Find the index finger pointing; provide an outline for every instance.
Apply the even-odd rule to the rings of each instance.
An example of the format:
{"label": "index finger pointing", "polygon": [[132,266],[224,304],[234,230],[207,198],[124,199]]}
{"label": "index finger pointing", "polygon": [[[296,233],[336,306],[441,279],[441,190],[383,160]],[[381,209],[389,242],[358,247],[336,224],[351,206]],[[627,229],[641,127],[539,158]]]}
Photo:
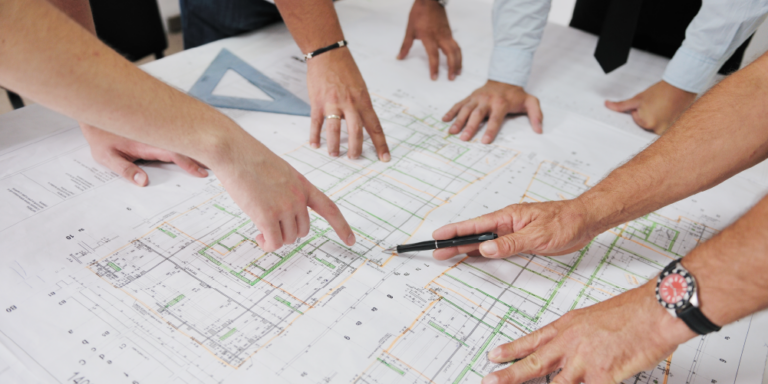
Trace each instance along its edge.
{"label": "index finger pointing", "polygon": [[349,225],[334,202],[310,183],[309,187],[308,206],[324,218],[331,226],[342,241],[349,246],[355,245],[355,237]]}

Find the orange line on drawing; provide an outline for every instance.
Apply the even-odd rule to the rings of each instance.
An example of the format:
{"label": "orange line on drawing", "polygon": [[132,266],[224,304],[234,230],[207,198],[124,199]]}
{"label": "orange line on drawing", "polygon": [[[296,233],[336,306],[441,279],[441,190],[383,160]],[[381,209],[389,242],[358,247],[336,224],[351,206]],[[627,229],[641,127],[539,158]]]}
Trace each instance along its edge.
{"label": "orange line on drawing", "polygon": [[387,352],[392,349],[399,339],[403,336],[414,327],[414,326],[423,315],[436,303],[441,299],[438,299],[431,302],[414,320],[409,327],[404,330],[401,334],[396,337],[390,345],[384,352]]}
{"label": "orange line on drawing", "polygon": [[379,175],[389,178],[416,191],[423,193],[429,196],[441,201],[446,202],[446,201],[435,196],[425,191],[416,188],[396,179],[396,178],[390,176],[382,173],[379,173]]}
{"label": "orange line on drawing", "polygon": [[192,336],[182,331],[171,323],[171,322],[165,319],[162,315],[139,299],[123,289],[115,286],[109,281],[105,279],[101,276],[94,272],[97,276],[106,282],[114,288],[119,290],[126,294],[130,297],[153,313],[167,324],[183,335],[189,338],[201,346],[202,346],[205,351],[212,355],[215,359],[224,364],[235,369],[238,368],[230,364],[218,357],[218,356],[208,349],[208,347]]}
{"label": "orange line on drawing", "polygon": [[331,194],[330,196],[332,196],[345,189],[360,179],[369,175],[374,172],[376,171],[372,170],[367,173],[358,177],[343,187]]}
{"label": "orange line on drawing", "polygon": [[608,231],[608,232],[618,236],[619,237],[632,242],[641,246],[657,253],[670,259],[675,260],[675,258],[665,254],[655,249],[641,243],[630,238],[625,237],[620,234],[615,232],[611,230]]}
{"label": "orange line on drawing", "polygon": [[[340,286],[344,284],[358,271],[368,262],[366,260],[357,268],[345,279],[339,284],[319,299],[304,312],[305,315],[309,310],[314,308],[316,304],[323,300],[326,297],[336,290]],[[246,358],[243,361],[238,367],[238,368],[253,356],[264,348],[283,333],[287,329],[301,316],[297,316],[288,324],[276,335],[270,339],[263,345]]]}
{"label": "orange line on drawing", "polygon": [[174,220],[179,217],[199,207],[208,202],[221,195],[225,193],[226,192],[221,192],[217,194],[208,199],[203,202],[184,212],[180,213],[172,218],[168,220],[164,221],[167,222]]}
{"label": "orange line on drawing", "polygon": [[437,285],[454,293],[460,296],[484,311],[495,316],[501,320],[502,316],[500,316],[483,307],[483,306],[477,303],[458,292],[448,287],[442,285],[436,282],[431,283]]}
{"label": "orange line on drawing", "polygon": [[[377,362],[377,361],[375,358],[355,379],[352,383],[353,384],[357,383],[373,365],[373,364]],[[381,355],[382,354],[378,355],[381,356]],[[383,350],[382,353],[383,355]]]}
{"label": "orange line on drawing", "polygon": [[166,224],[172,227],[189,238],[203,245],[207,248],[212,250],[216,252],[222,256],[226,255],[225,254],[218,251],[207,244],[196,238],[182,231],[176,227],[167,222],[164,224]]}
{"label": "orange line on drawing", "polygon": [[671,366],[671,360],[673,355],[671,354],[667,359],[667,363],[665,372],[664,377],[663,384],[667,384]]}
{"label": "orange line on drawing", "polygon": [[[454,194],[452,198],[458,195],[472,185],[477,182],[485,178],[515,160],[519,154],[519,152],[507,161],[483,176],[479,177],[466,185]],[[420,228],[424,223],[429,215],[436,209],[441,207],[447,203],[448,202],[438,205],[431,209],[425,214],[423,219],[408,238],[403,243],[407,243]],[[380,265],[383,267],[396,256],[393,254],[383,263]]]}

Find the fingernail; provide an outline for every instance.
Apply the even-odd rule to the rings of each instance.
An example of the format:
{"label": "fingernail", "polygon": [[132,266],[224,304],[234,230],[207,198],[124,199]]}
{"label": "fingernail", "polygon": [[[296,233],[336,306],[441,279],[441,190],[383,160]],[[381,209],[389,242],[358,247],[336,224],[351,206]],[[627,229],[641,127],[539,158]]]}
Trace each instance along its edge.
{"label": "fingernail", "polygon": [[491,140],[491,138],[487,136],[484,136],[482,139],[482,143],[485,144],[490,144]]}
{"label": "fingernail", "polygon": [[138,172],[134,175],[133,179],[136,184],[140,186],[144,186],[146,181],[146,177],[144,173],[140,172]]}
{"label": "fingernail", "polygon": [[469,140],[470,136],[468,133],[465,133],[461,135],[461,140],[465,141]]}
{"label": "fingernail", "polygon": [[339,156],[339,152],[334,151],[334,152],[331,153],[332,158],[333,157],[337,157]]}
{"label": "fingernail", "polygon": [[347,238],[346,243],[350,246],[355,244],[356,239],[354,234],[350,234]]}
{"label": "fingernail", "polygon": [[498,384],[498,380],[496,376],[497,375],[487,375],[489,376],[485,376],[482,381],[481,384]]}
{"label": "fingernail", "polygon": [[385,152],[381,157],[381,161],[385,162],[389,162],[391,160],[391,156],[389,152]]}
{"label": "fingernail", "polygon": [[434,75],[431,75],[431,79],[434,81],[437,80],[438,76],[436,74],[432,74]]}
{"label": "fingernail", "polygon": [[491,256],[495,255],[498,251],[498,247],[494,241],[486,241],[480,245],[480,249],[483,255],[487,256]]}
{"label": "fingernail", "polygon": [[502,352],[500,347],[497,347],[495,348],[489,352],[488,356],[489,360],[494,361],[498,361],[496,360],[500,359],[501,355]]}
{"label": "fingernail", "polygon": [[198,173],[204,177],[207,177],[208,175],[208,174],[207,170],[201,167],[199,167],[197,171],[198,171]]}
{"label": "fingernail", "polygon": [[310,143],[310,146],[315,149],[318,149],[320,147],[319,143]]}

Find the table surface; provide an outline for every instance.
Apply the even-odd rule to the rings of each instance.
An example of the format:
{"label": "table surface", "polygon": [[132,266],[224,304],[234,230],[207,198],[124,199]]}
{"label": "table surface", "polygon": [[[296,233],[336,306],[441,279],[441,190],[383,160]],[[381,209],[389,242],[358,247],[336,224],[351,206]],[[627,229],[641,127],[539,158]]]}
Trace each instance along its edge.
{"label": "table surface", "polygon": [[[548,120],[555,119],[563,111],[576,113],[604,123],[629,134],[650,142],[654,136],[637,128],[629,115],[610,112],[601,103],[606,99],[616,100],[629,97],[658,81],[668,60],[645,52],[632,50],[628,64],[609,75],[603,75],[592,56],[596,38],[576,30],[549,24],[542,45],[537,53],[528,91],[540,97],[545,115],[545,132]],[[400,62],[394,60],[400,44],[403,31],[392,29],[391,25],[405,25],[406,11],[396,9],[402,2],[376,6],[382,10],[377,18],[362,10],[358,3],[337,7],[348,40],[371,92],[391,90],[391,76],[379,76],[381,72],[427,74],[426,56],[417,41],[406,61]],[[249,62],[257,62],[270,53],[291,48],[299,53],[284,25],[275,25],[262,31],[213,43],[144,65],[144,70],[179,89],[188,90],[223,46],[235,50]],[[445,100],[459,100],[485,81],[491,45],[489,23],[470,5],[455,1],[448,9],[456,38],[463,50],[464,68],[462,75],[454,82],[446,81],[444,62],[440,78],[431,89],[409,89],[415,100],[433,100],[432,94],[441,94]],[[0,116],[0,157],[43,137],[76,127],[75,121],[39,105],[34,105]],[[0,377],[23,381],[32,380],[9,350],[0,348]],[[763,186],[768,185],[768,166],[762,164],[738,175]],[[378,39],[379,52],[357,49],[355,44],[363,38]],[[451,105],[441,101],[428,107],[445,111]],[[377,28],[386,32],[374,36],[365,30]],[[7,338],[0,334],[0,341],[7,343]],[[489,2],[480,2],[487,11]],[[307,100],[306,93],[298,95]]]}

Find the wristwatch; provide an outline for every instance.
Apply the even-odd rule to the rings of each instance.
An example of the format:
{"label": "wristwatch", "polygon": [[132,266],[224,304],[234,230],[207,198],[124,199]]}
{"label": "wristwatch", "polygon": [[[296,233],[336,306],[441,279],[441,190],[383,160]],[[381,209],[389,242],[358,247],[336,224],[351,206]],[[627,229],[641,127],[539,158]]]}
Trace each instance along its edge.
{"label": "wristwatch", "polygon": [[672,315],[683,320],[690,329],[699,334],[702,335],[712,332],[718,331],[722,328],[711,322],[700,310],[697,292],[696,280],[685,267],[681,264],[679,260],[675,260],[665,267],[657,279],[656,292],[657,301]]}

